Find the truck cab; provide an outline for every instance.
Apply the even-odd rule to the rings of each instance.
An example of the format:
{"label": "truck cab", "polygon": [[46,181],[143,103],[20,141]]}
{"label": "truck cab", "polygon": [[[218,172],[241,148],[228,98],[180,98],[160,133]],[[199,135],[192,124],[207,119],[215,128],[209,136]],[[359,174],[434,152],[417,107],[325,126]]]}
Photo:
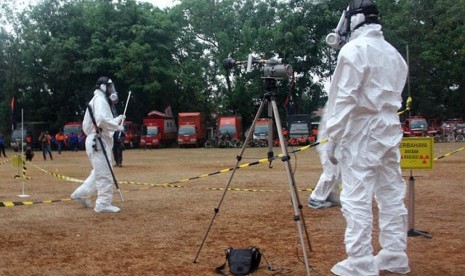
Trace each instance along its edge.
{"label": "truck cab", "polygon": [[143,124],[141,134],[140,142],[140,146],[145,147],[155,147],[159,146],[160,142],[160,132],[159,127],[158,125],[147,122]]}
{"label": "truck cab", "polygon": [[242,126],[242,118],[239,116],[232,116],[230,117],[219,117],[218,120],[218,136],[221,137],[232,140],[233,139],[240,141],[242,140],[243,133]]}
{"label": "truck cab", "polygon": [[178,114],[178,125],[179,127],[177,137],[177,142],[180,147],[191,146],[199,147],[205,144],[207,136],[206,129],[205,114],[202,112],[184,112]]}
{"label": "truck cab", "polygon": [[402,127],[403,131],[404,137],[416,137],[427,136],[428,130],[428,125],[427,121],[424,117],[420,116],[413,116],[411,117],[406,119]]}
{"label": "truck cab", "polygon": [[124,127],[124,131],[125,137],[123,142],[124,142],[125,147],[129,147],[131,148],[138,147],[138,146],[140,142],[140,134],[141,130],[140,125],[131,121],[124,121],[123,125]]}
{"label": "truck cab", "polygon": [[311,114],[295,114],[288,117],[289,144],[293,146],[302,145],[307,145],[312,137],[311,120]]}
{"label": "truck cab", "polygon": [[21,148],[24,143],[24,145],[26,144],[26,140],[27,130],[25,129],[14,129],[11,135],[10,144],[11,148],[15,151],[19,151]]}
{"label": "truck cab", "polygon": [[[270,126],[269,125],[270,119],[268,118],[259,118],[257,121],[253,130],[252,139],[253,140],[249,141],[249,146],[253,146],[251,147],[257,146],[264,147],[268,146],[269,142],[268,140],[270,135],[269,130]],[[245,136],[248,136],[249,131],[251,131],[251,127],[250,127],[245,131]],[[274,129],[274,125],[272,125],[272,129]]]}
{"label": "truck cab", "polygon": [[147,117],[143,119],[140,138],[140,147],[151,148],[158,147],[161,145],[167,145],[175,142],[176,136],[176,131],[177,131],[174,119],[170,116],[164,113],[155,110],[148,113]]}

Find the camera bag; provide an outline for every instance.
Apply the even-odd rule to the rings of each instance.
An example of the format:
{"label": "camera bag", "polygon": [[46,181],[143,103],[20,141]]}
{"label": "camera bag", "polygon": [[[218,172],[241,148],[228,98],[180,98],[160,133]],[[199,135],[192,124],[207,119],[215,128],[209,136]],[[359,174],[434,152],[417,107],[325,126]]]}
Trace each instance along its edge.
{"label": "camera bag", "polygon": [[225,275],[223,270],[228,262],[230,272],[236,276],[241,276],[246,275],[255,271],[258,269],[261,259],[262,255],[260,251],[257,247],[252,246],[247,248],[241,248],[237,249],[230,247],[225,250],[226,259],[224,264],[216,268],[217,273]]}

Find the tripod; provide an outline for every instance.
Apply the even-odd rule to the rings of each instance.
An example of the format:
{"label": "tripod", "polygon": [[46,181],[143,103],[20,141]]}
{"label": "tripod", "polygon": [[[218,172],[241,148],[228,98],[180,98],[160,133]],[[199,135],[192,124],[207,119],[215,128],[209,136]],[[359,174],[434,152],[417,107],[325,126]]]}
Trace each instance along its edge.
{"label": "tripod", "polygon": [[196,263],[197,259],[209,233],[218,212],[225,198],[226,194],[247,146],[253,135],[253,131],[258,120],[266,105],[268,108],[269,125],[268,150],[267,158],[271,161],[274,155],[272,150],[273,117],[275,122],[279,138],[280,145],[282,153],[282,160],[286,170],[294,214],[293,219],[297,224],[307,275],[310,275],[310,269],[308,261],[306,247],[303,234],[305,232],[308,245],[310,251],[312,250],[308,233],[302,211],[302,205],[298,196],[298,191],[295,182],[294,176],[291,169],[290,160],[282,131],[282,127],[275,98],[277,93],[276,78],[264,78],[264,96],[262,101],[256,114],[245,141],[240,151],[240,154],[236,157],[237,161],[219,202],[217,206],[214,210],[214,214],[210,222],[206,233],[199,248],[196,256],[193,262]]}

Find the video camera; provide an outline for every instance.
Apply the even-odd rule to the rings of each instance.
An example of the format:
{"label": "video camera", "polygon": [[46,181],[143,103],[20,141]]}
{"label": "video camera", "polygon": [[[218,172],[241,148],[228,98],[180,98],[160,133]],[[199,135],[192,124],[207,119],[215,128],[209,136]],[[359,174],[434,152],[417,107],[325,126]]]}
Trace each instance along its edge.
{"label": "video camera", "polygon": [[237,61],[230,57],[223,60],[223,66],[225,70],[229,70],[235,67],[235,66],[247,64],[246,72],[251,72],[252,64],[258,64],[263,65],[263,71],[264,78],[268,78],[279,79],[290,77],[293,72],[291,65],[283,64],[281,60],[275,57],[267,60],[253,58],[252,54],[249,54],[247,61]]}

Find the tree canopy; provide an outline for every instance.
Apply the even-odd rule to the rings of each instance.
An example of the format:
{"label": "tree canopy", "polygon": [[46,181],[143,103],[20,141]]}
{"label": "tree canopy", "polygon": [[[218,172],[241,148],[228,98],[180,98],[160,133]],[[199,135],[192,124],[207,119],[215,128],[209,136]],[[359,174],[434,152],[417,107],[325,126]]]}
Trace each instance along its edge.
{"label": "tree canopy", "polygon": [[[127,118],[138,122],[151,110],[163,110],[170,105],[173,112],[204,111],[211,117],[229,114],[241,114],[246,125],[251,122],[263,95],[263,79],[259,64],[249,73],[241,65],[225,71],[222,62],[228,56],[237,60],[246,60],[249,53],[260,59],[280,58],[294,69],[293,77],[278,81],[278,103],[292,98],[292,113],[311,113],[324,105],[326,98],[325,84],[334,69],[337,52],[325,45],[324,38],[335,27],[342,11],[347,4],[340,1],[292,0],[285,1],[271,0],[183,0],[177,5],[163,10],[146,3],[140,3],[134,0],[44,0],[19,12],[12,11],[14,0],[5,0],[0,7],[2,26],[0,30],[0,113],[5,119],[0,122],[0,132],[11,130],[12,119],[19,121],[19,109],[24,108],[27,121],[48,121],[54,131],[60,129],[66,121],[81,121],[87,101],[91,99],[96,79],[103,75],[113,78],[122,106],[130,90],[132,95],[127,113]],[[409,61],[410,71],[409,84],[405,90],[405,98],[410,94],[413,99],[412,112],[440,120],[450,117],[465,117],[464,83],[465,49],[464,0],[427,0],[407,1],[377,0],[385,36]],[[280,104],[283,118],[289,112]],[[11,116],[11,106],[14,102],[16,113]]]}

